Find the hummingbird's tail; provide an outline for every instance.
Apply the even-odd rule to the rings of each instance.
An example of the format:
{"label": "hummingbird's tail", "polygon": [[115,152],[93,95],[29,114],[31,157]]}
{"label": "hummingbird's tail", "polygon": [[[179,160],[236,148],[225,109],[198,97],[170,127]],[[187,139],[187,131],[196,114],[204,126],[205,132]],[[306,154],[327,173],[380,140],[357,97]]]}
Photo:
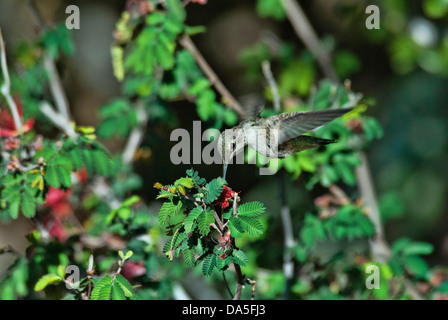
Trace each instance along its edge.
{"label": "hummingbird's tail", "polygon": [[324,139],[306,135],[302,135],[296,138],[295,138],[283,143],[278,146],[278,158],[285,158],[293,154],[307,149],[314,148],[334,143],[336,142],[336,140]]}
{"label": "hummingbird's tail", "polygon": [[314,137],[314,142],[320,146],[326,145],[334,143],[338,142],[336,140],[328,139],[318,138]]}

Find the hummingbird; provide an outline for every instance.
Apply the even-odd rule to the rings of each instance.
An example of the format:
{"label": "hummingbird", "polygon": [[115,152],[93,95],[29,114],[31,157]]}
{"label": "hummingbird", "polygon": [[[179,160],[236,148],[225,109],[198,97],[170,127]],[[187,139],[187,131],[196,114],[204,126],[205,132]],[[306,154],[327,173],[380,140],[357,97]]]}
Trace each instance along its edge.
{"label": "hummingbird", "polygon": [[226,130],[221,134],[218,140],[218,150],[220,150],[223,164],[223,178],[225,178],[228,165],[234,156],[240,152],[248,145],[259,153],[269,158],[286,158],[298,152],[308,149],[330,144],[336,142],[335,140],[325,139],[304,135],[303,134],[315,129],[337,118],[354,109],[355,108],[343,108],[339,109],[334,109],[304,112],[299,112],[283,113],[266,118],[261,118],[261,109],[256,116],[247,118],[234,127]]}

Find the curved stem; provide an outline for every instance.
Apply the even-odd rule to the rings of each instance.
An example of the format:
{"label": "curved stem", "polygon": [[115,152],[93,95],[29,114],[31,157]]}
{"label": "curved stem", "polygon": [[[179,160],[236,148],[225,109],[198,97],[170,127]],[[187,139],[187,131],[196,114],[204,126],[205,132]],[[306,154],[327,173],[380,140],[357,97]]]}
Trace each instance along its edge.
{"label": "curved stem", "polygon": [[229,108],[233,110],[240,116],[244,116],[245,112],[240,104],[233,96],[224,85],[216,74],[207,62],[188,35],[184,35],[180,40],[180,44],[192,54],[201,69],[207,77],[212,85],[214,85],[216,89],[221,95],[226,104]]}
{"label": "curved stem", "polygon": [[3,77],[3,83],[1,87],[1,93],[5,98],[11,112],[16,130],[20,133],[22,132],[22,124],[17,106],[11,95],[10,88],[11,90],[11,84],[7,65],[5,45],[1,29],[0,30],[0,61]]}

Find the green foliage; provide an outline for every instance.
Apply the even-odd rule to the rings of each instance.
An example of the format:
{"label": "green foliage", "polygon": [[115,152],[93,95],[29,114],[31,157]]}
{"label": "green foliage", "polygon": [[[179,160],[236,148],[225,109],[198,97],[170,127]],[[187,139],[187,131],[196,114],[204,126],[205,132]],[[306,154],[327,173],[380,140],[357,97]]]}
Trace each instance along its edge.
{"label": "green foliage", "polygon": [[430,17],[438,19],[438,18],[442,18],[448,14],[448,2],[444,0],[426,0],[424,1],[423,2],[423,8],[425,13]]}
{"label": "green foliage", "polygon": [[367,239],[371,237],[375,234],[375,229],[373,224],[369,218],[362,212],[362,208],[349,204],[339,208],[334,214],[324,219],[319,218],[311,214],[306,214],[303,225],[300,231],[300,241],[296,246],[295,250],[296,258],[302,262],[306,260],[308,256],[313,256],[313,251],[318,244],[323,244],[327,242],[355,241],[359,239]]}
{"label": "green foliage", "polygon": [[[173,186],[164,186],[158,182],[153,186],[161,191],[158,198],[165,200],[159,212],[159,223],[166,228],[170,237],[166,243],[163,250],[170,260],[182,254],[187,266],[193,267],[202,261],[202,273],[207,276],[211,275],[215,268],[226,270],[231,262],[244,266],[248,265],[248,259],[244,252],[235,246],[235,238],[240,238],[246,231],[250,236],[259,237],[265,230],[259,219],[266,210],[261,202],[251,202],[239,205],[235,213],[229,202],[233,202],[235,193],[228,187],[226,181],[221,178],[217,178],[208,183],[191,168],[186,174],[190,177],[178,179]],[[179,220],[173,221],[173,217],[180,214],[178,212],[183,212]],[[178,189],[181,185],[185,189]]]}
{"label": "green foliage", "polygon": [[257,13],[262,17],[271,17],[277,20],[283,20],[285,17],[285,10],[284,8],[281,0],[257,0],[257,6],[256,4]]}
{"label": "green foliage", "polygon": [[100,109],[100,112],[102,120],[100,125],[98,128],[98,135],[103,138],[110,138],[116,135],[120,137],[125,137],[129,134],[133,127],[137,126],[137,118],[136,113],[131,104],[127,100],[123,99],[116,99],[105,105]]}
{"label": "green foliage", "polygon": [[0,281],[0,300],[14,300],[20,297],[25,297],[28,293],[28,288],[27,283],[29,276],[29,271],[28,264],[25,258],[18,258],[10,268],[11,272],[5,277]]}
{"label": "green foliage", "polygon": [[49,274],[42,276],[36,283],[33,290],[38,291],[42,291],[46,287],[49,285],[57,284],[61,282],[62,280],[62,278],[58,275],[52,274]]}
{"label": "green foliage", "polygon": [[395,241],[392,247],[393,255],[389,262],[390,265],[394,273],[399,276],[403,275],[405,271],[420,278],[425,278],[428,276],[429,268],[427,264],[421,255],[427,255],[433,253],[433,246],[428,243],[411,241],[410,239],[404,238]]}
{"label": "green foliage", "polygon": [[12,219],[18,218],[20,210],[23,213],[25,217],[30,218],[34,216],[36,212],[36,205],[39,203],[43,203],[42,194],[39,190],[36,191],[32,184],[33,179],[36,175],[29,173],[6,176],[4,180],[1,184],[3,188],[1,192],[1,196],[3,204],[2,205]]}
{"label": "green foliage", "polygon": [[50,29],[44,31],[44,33],[41,38],[42,44],[47,53],[53,58],[57,59],[61,54],[65,54],[70,55],[74,52],[74,47],[72,42],[70,38],[70,31],[66,28],[65,24],[61,23]]}
{"label": "green foliage", "polygon": [[124,278],[121,274],[116,274],[113,279],[111,276],[107,275],[97,280],[95,286],[92,291],[91,296],[91,300],[126,300],[126,298],[133,298],[135,293],[133,288],[129,281]]}

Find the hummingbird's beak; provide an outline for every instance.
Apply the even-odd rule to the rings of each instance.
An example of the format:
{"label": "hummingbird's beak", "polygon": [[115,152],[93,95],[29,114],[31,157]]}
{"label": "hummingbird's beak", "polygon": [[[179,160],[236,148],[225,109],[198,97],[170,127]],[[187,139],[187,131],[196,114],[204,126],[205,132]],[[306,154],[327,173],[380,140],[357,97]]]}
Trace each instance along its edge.
{"label": "hummingbird's beak", "polygon": [[223,166],[223,179],[227,178],[226,177],[226,174],[228,166],[228,163],[224,163]]}

